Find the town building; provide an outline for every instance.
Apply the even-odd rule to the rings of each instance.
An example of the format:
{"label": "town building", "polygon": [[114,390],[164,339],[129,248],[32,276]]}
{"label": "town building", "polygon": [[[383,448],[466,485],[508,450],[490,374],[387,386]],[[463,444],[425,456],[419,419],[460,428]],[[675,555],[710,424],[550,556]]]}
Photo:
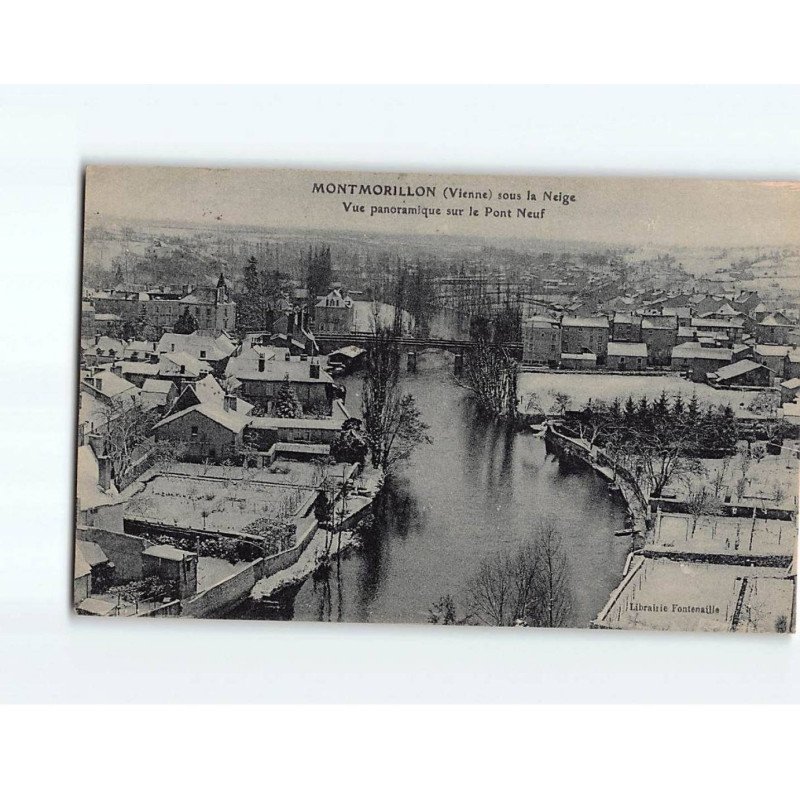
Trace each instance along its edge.
{"label": "town building", "polygon": [[595,355],[598,364],[604,364],[607,355],[609,338],[609,323],[607,317],[579,317],[563,316],[561,323],[561,338],[562,364],[565,358],[564,354],[572,354],[591,353]]}
{"label": "town building", "polygon": [[775,375],[781,378],[787,377],[787,369],[789,358],[789,348],[781,345],[757,344],[754,350],[753,360],[768,367]]}
{"label": "town building", "polygon": [[705,382],[707,374],[717,372],[722,366],[732,363],[732,350],[725,348],[703,347],[696,343],[686,343],[672,347],[671,356],[671,369],[687,373],[691,380],[698,382]]}
{"label": "town building", "polygon": [[707,374],[708,382],[715,387],[737,386],[770,386],[774,372],[765,365],[745,359],[721,367],[715,371]]}
{"label": "town building", "polygon": [[171,381],[152,378],[148,378],[144,380],[140,393],[142,404],[145,409],[167,409],[172,405],[178,396],[178,392],[175,383]]}
{"label": "town building", "polygon": [[642,341],[641,337],[642,317],[634,314],[618,312],[614,314],[612,324],[611,339],[618,342],[631,342],[638,343]]}
{"label": "town building", "polygon": [[646,345],[649,365],[664,367],[670,365],[671,353],[677,342],[678,321],[676,317],[656,315],[649,315],[642,318],[641,341]]}
{"label": "town building", "polygon": [[291,357],[287,354],[283,360],[269,359],[263,354],[259,355],[255,361],[244,364],[237,364],[233,375],[226,380],[228,388],[262,410],[267,416],[272,414],[276,395],[285,381],[289,383],[302,407],[304,413],[320,416],[330,416],[335,394],[334,380],[314,359],[309,360],[302,356],[297,359]]}
{"label": "town building", "polygon": [[228,360],[236,348],[235,344],[226,333],[215,334],[211,331],[198,331],[188,334],[177,334],[173,332],[165,333],[157,344],[157,352],[161,354],[186,353],[198,361],[207,363],[215,375],[222,376]]}
{"label": "town building", "polygon": [[121,286],[109,291],[91,291],[86,298],[94,305],[95,313],[109,313],[117,315],[124,322],[143,322],[161,333],[173,330],[175,325],[184,313],[189,312],[195,319],[199,329],[219,331],[236,329],[236,305],[231,297],[230,286],[222,273],[215,286],[147,287],[131,287]]}
{"label": "town building", "polygon": [[557,365],[561,354],[561,329],[557,320],[542,316],[534,316],[523,321],[522,329],[523,343],[523,365],[543,364]]}
{"label": "town building", "polygon": [[800,377],[796,378],[791,378],[780,383],[781,399],[783,404],[794,403],[800,396]]}
{"label": "town building", "polygon": [[729,319],[725,318],[719,319],[715,318],[698,316],[691,319],[691,326],[696,328],[700,337],[706,336],[710,334],[723,334],[727,339],[729,346],[742,340],[744,332],[744,322],[740,319]]}
{"label": "town building", "polygon": [[315,329],[317,333],[336,334],[348,334],[353,330],[354,316],[353,299],[346,295],[342,295],[341,289],[335,288],[326,295],[319,298],[315,306],[314,317]]}
{"label": "town building", "polygon": [[170,441],[182,447],[181,458],[185,460],[219,462],[235,458],[242,448],[242,432],[248,420],[245,414],[233,410],[208,403],[194,405],[172,414],[154,425],[153,430],[156,442]]}
{"label": "town building", "polygon": [[648,357],[647,348],[644,343],[622,342],[613,341],[608,343],[608,351],[606,365],[608,369],[621,371],[630,370],[645,370],[648,364]]}
{"label": "town building", "polygon": [[789,343],[790,334],[795,326],[793,322],[780,312],[776,312],[765,315],[755,326],[755,333],[756,339],[759,344],[776,344],[783,345]]}

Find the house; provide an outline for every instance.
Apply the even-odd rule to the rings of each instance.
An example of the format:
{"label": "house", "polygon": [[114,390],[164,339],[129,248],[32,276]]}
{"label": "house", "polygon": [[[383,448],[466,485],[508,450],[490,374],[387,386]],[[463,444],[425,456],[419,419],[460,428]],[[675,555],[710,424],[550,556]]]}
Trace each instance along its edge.
{"label": "house", "polygon": [[227,334],[216,335],[211,331],[199,330],[189,334],[165,333],[158,343],[157,349],[159,354],[187,353],[195,359],[208,365],[214,373],[221,377],[224,372],[227,361],[234,351],[236,346]]}
{"label": "house", "polygon": [[523,321],[522,327],[523,347],[523,364],[557,364],[561,353],[561,344],[562,340],[561,329],[557,321],[548,317],[540,316],[533,316]]}
{"label": "house", "polygon": [[789,340],[790,333],[794,327],[794,323],[780,312],[774,312],[765,316],[755,324],[755,335],[758,343],[787,344]]}
{"label": "house", "polygon": [[800,350],[793,349],[788,352],[788,359],[786,365],[786,372],[785,377],[788,379],[800,377]]}
{"label": "house", "polygon": [[85,444],[78,447],[77,462],[77,483],[76,487],[77,501],[77,524],[89,528],[100,528],[107,531],[123,532],[123,502],[113,481],[111,458],[104,456],[98,457],[91,445]]}
{"label": "house", "polygon": [[696,382],[705,382],[707,374],[716,372],[723,366],[732,363],[732,350],[725,348],[702,347],[697,343],[686,343],[673,347],[671,353],[671,369],[688,373],[689,377]]}
{"label": "house", "polygon": [[610,369],[623,371],[626,370],[642,370],[646,368],[648,363],[648,357],[647,348],[644,343],[622,342],[617,342],[613,341],[608,343],[608,350],[606,366]]}
{"label": "house", "polygon": [[692,315],[691,310],[689,306],[674,305],[666,303],[662,306],[661,315],[667,317],[672,317],[676,318],[678,326],[689,326]]}
{"label": "house", "polygon": [[642,319],[640,316],[628,313],[616,313],[613,318],[612,324],[611,339],[618,342],[641,342],[641,333]]}
{"label": "house", "polygon": [[82,572],[88,567],[88,575],[83,576],[88,580],[82,580],[79,585],[74,587],[73,601],[77,604],[88,597],[92,592],[102,592],[113,583],[115,569],[113,564],[98,543],[91,541],[76,539],[75,574],[77,579],[79,564]]}
{"label": "house", "polygon": [[593,353],[561,353],[560,365],[563,369],[584,370],[595,370],[597,367],[597,356]]}
{"label": "house", "polygon": [[331,369],[336,369],[342,372],[349,372],[361,366],[364,361],[367,351],[357,346],[349,345],[334,351],[328,354],[328,364]]}
{"label": "house", "polygon": [[259,451],[267,451],[276,443],[331,444],[341,430],[346,417],[333,416],[324,418],[300,418],[254,417],[248,420],[243,439],[247,445]]}
{"label": "house", "polygon": [[206,375],[211,374],[212,370],[208,363],[201,361],[188,353],[176,351],[162,354],[159,359],[158,366],[158,378],[172,380],[180,391],[187,382],[202,378]]}
{"label": "house", "polygon": [[744,330],[744,324],[742,319],[719,319],[710,317],[696,316],[691,319],[691,326],[697,329],[699,336],[721,333],[725,336],[730,344],[742,341]]}
{"label": "house", "polygon": [[118,315],[125,322],[142,321],[159,331],[171,331],[184,313],[189,312],[196,320],[200,329],[221,331],[236,329],[236,303],[230,298],[230,288],[224,275],[220,274],[215,286],[142,286],[120,285],[109,291],[94,291],[86,298],[94,304],[96,313],[110,313]]}
{"label": "house", "polygon": [[707,375],[708,382],[715,387],[736,386],[769,386],[774,373],[770,368],[759,363],[747,359],[728,364]]}
{"label": "house", "polygon": [[646,345],[648,356],[648,363],[652,366],[666,366],[670,364],[671,353],[677,342],[678,321],[677,317],[656,315],[647,315],[642,320],[641,340]]}
{"label": "house", "polygon": [[609,336],[609,325],[608,318],[603,316],[595,317],[583,317],[563,316],[561,323],[561,339],[562,363],[564,359],[563,354],[572,354],[591,353],[596,356],[597,363],[604,363],[607,355]]}
{"label": "house", "polygon": [[178,395],[177,389],[175,383],[171,381],[152,378],[146,378],[141,389],[140,396],[142,401],[143,407],[147,409],[166,408],[172,405]]}
{"label": "house", "polygon": [[199,381],[186,385],[170,409],[170,414],[174,414],[185,409],[202,404],[213,406],[226,410],[237,412],[246,416],[251,413],[253,406],[245,400],[227,392],[222,387],[212,375],[207,375]]}
{"label": "house", "polygon": [[102,335],[96,333],[93,340],[82,342],[82,356],[83,360],[86,365],[95,365],[108,363],[123,357],[125,346],[125,342],[120,339]]}
{"label": "house", "polygon": [[780,383],[781,399],[783,404],[794,403],[800,395],[800,378],[791,378]]}
{"label": "house", "polygon": [[320,416],[330,416],[335,393],[334,380],[315,360],[308,360],[301,356],[299,360],[291,359],[288,355],[284,360],[269,360],[261,354],[253,366],[238,368],[235,377],[230,377],[227,382],[228,388],[254,405],[258,405],[267,415],[271,414],[275,397],[283,382],[288,381],[303,409],[304,413],[314,413]]}
{"label": "house", "polygon": [[158,350],[158,342],[154,341],[137,340],[133,340],[126,343],[123,355],[123,360],[142,361],[157,360]]}
{"label": "house", "polygon": [[353,329],[354,314],[353,301],[347,294],[343,296],[341,290],[336,288],[323,297],[319,297],[315,307],[315,330],[320,333],[341,334],[349,334]]}
{"label": "house", "polygon": [[753,360],[768,367],[776,375],[782,378],[787,377],[787,367],[789,359],[789,348],[785,346],[764,344],[758,344],[754,349]]}
{"label": "house", "polygon": [[232,409],[209,403],[201,403],[184,409],[170,415],[152,427],[156,442],[171,441],[186,447],[182,455],[186,460],[219,462],[234,458],[239,452],[242,446],[242,432],[249,419],[244,414]]}

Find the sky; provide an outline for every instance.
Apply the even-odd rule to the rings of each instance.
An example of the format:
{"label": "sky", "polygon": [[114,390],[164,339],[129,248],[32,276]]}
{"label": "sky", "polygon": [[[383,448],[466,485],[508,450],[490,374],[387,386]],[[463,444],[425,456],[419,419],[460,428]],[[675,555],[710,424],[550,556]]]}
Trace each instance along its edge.
{"label": "sky", "polygon": [[[86,223],[146,220],[209,226],[260,226],[270,229],[340,230],[397,235],[439,234],[597,242],[635,246],[716,247],[769,247],[800,243],[800,182],[723,180],[489,176],[418,173],[339,172],[306,170],[207,169],[186,167],[94,166],[87,168],[85,205]],[[361,193],[361,185],[391,186],[403,190],[432,186],[434,196],[383,196]],[[371,206],[440,208],[440,215],[373,214]],[[317,184],[356,184],[353,193],[315,193],[312,188]],[[445,190],[491,193],[491,198],[470,199],[445,197]],[[568,204],[543,198],[546,191],[575,197]],[[345,210],[345,202],[364,207],[363,211]],[[520,199],[503,199],[499,194],[520,195]],[[446,209],[461,209],[461,215],[449,215]]]}

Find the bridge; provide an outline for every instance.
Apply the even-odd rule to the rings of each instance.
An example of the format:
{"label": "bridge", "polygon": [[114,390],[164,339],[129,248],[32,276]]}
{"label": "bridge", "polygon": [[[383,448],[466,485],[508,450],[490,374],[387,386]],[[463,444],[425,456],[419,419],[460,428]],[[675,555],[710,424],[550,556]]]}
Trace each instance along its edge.
{"label": "bridge", "polygon": [[[427,349],[436,349],[445,350],[455,354],[461,354],[475,347],[475,342],[468,340],[462,340],[438,338],[429,338],[404,335],[391,337],[391,341],[398,344],[401,349],[415,352]],[[341,347],[352,345],[367,348],[375,339],[375,334],[370,332],[352,332],[348,334],[315,333],[315,338],[323,353],[330,352]],[[504,345],[505,349],[513,356],[521,358],[523,346],[521,342],[515,342]]]}

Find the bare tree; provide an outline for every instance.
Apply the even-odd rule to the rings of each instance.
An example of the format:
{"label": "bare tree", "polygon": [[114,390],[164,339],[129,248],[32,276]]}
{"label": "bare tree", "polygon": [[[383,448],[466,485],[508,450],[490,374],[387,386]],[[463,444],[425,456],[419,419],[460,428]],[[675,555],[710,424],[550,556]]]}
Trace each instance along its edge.
{"label": "bare tree", "polygon": [[699,518],[706,515],[715,515],[719,514],[722,508],[722,504],[712,485],[704,485],[698,489],[688,492],[686,498],[686,507],[693,520],[690,536],[694,534]]}
{"label": "bare tree", "polygon": [[472,349],[466,354],[462,374],[456,381],[461,386],[469,390],[475,397],[479,407],[482,411],[496,417],[512,420],[517,416],[518,363],[506,351],[502,346],[494,345],[482,339],[475,343]]}
{"label": "bare tree", "polygon": [[562,392],[555,392],[553,403],[549,412],[559,416],[564,417],[571,406],[571,398],[569,394]]}
{"label": "bare tree", "polygon": [[570,624],[573,614],[573,601],[571,587],[571,572],[561,533],[553,521],[543,521],[536,529],[535,560],[537,568],[535,573],[534,592],[535,602],[528,607],[528,623],[538,627],[564,627]]}
{"label": "bare tree", "polygon": [[362,408],[364,419],[365,434],[370,448],[373,466],[379,467],[388,472],[401,461],[407,459],[418,445],[432,442],[426,433],[428,426],[422,419],[413,396],[401,393],[399,387],[399,355],[391,330],[379,326],[368,351],[362,394]]}
{"label": "bare tree", "polygon": [[512,552],[497,552],[487,557],[479,566],[467,587],[468,621],[498,626],[528,625],[538,627],[564,627],[572,620],[572,598],[570,568],[560,532],[554,523],[545,521],[536,526],[532,542],[522,545]]}

